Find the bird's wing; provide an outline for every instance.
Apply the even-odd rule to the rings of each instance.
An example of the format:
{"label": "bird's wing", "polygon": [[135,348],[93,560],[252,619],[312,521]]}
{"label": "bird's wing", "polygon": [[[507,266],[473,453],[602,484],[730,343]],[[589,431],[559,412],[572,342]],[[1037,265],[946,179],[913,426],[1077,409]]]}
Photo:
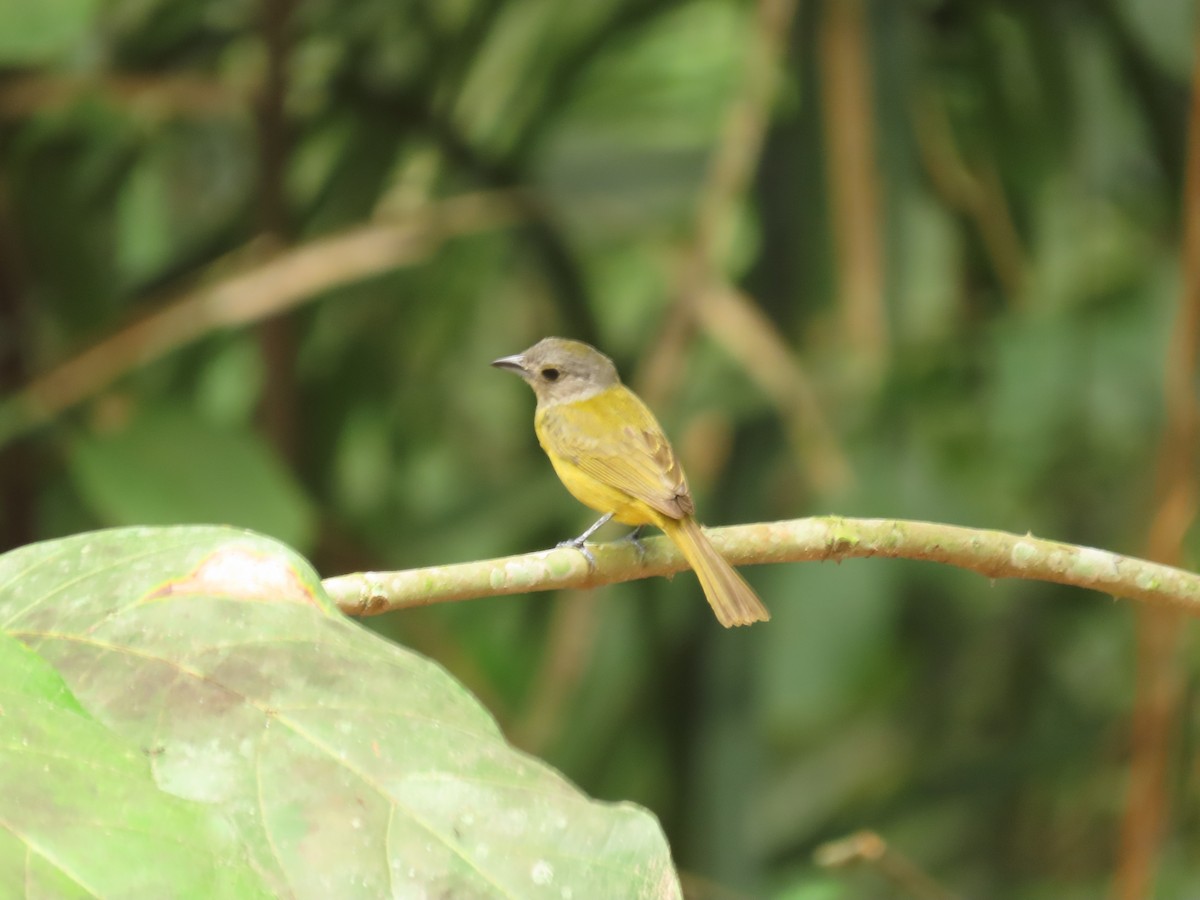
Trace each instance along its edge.
{"label": "bird's wing", "polygon": [[587,475],[648,505],[667,517],[678,519],[693,514],[694,506],[682,469],[665,435],[651,412],[637,396],[623,386],[617,386],[587,400],[558,404],[547,409],[539,416],[540,437],[547,449],[570,462]]}

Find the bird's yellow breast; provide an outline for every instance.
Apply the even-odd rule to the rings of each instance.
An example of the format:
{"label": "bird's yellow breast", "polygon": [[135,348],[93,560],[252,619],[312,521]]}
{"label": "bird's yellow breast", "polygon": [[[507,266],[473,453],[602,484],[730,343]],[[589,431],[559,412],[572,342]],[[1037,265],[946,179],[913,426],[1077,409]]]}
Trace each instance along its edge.
{"label": "bird's yellow breast", "polygon": [[657,421],[641,401],[623,385],[616,385],[586,399],[540,407],[535,417],[535,431],[560,480],[577,500],[602,513],[612,513],[616,520],[629,525],[653,524],[661,527],[662,520],[691,514],[691,502],[682,473]]}
{"label": "bird's yellow breast", "polygon": [[558,477],[573,496],[588,507],[605,514],[612,513],[614,518],[621,523],[634,526],[649,524],[659,525],[663,516],[644,502],[619,489],[606,484],[570,462],[547,452]]}

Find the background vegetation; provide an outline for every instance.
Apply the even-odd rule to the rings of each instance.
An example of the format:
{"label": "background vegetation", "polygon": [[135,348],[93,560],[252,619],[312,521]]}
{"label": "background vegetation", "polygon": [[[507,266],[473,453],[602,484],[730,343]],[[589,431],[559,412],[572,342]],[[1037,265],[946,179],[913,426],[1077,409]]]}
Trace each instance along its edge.
{"label": "background vegetation", "polygon": [[[1200,189],[1194,89],[1195,9],[1187,0],[822,2],[710,0],[114,0],[2,1],[0,17],[0,549],[109,525],[220,521],[255,528],[293,544],[325,575],[476,559],[552,545],[591,521],[559,485],[533,440],[529,391],[486,365],[551,333],[583,338],[607,350],[672,433],[710,525],[827,513],[913,518],[1022,531],[1196,567],[1196,345],[1200,331]],[[486,704],[512,742],[549,761],[595,797],[638,800],[661,818],[690,895],[825,898],[901,895],[880,871],[830,872],[813,864],[815,847],[868,827],[956,894],[1003,898],[1184,897],[1200,883],[1197,657],[1191,623],[1053,585],[985,580],[930,564],[866,561],[749,569],[775,619],[734,633],[717,627],[690,575],[572,595],[501,598],[396,614],[367,624],[442,664]]]}

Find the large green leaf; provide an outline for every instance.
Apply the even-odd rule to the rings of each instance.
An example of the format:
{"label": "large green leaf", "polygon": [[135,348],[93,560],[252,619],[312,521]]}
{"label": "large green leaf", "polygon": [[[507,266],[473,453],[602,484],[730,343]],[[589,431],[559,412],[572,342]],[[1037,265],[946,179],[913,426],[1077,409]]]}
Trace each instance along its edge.
{"label": "large green leaf", "polygon": [[103,727],[83,711],[57,673],[42,658],[9,636],[0,637],[0,886],[24,885],[26,897],[153,897],[270,896],[217,811],[163,792],[156,786],[145,754],[131,741]]}
{"label": "large green leaf", "polygon": [[[225,817],[255,868],[276,894],[304,897],[677,897],[681,893],[658,822],[638,807],[592,802],[550,768],[508,747],[488,713],[439,667],[360,628],[332,609],[309,565],[281,545],[252,533],[213,527],[109,530],[26,547],[0,557],[0,623],[54,666],[85,709],[123,738],[144,746],[164,801],[172,795],[205,804]],[[112,816],[160,833],[174,834],[173,822],[136,798],[110,804]],[[126,774],[104,772],[105,788],[124,796]]]}

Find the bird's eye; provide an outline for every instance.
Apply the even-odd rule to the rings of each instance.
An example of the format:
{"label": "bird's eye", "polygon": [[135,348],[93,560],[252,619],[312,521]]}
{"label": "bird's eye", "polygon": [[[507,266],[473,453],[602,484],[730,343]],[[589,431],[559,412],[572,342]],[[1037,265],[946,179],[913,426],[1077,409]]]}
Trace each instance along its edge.
{"label": "bird's eye", "polygon": [[557,381],[560,376],[560,370],[554,367],[546,367],[541,370],[541,376],[547,381],[552,382]]}

